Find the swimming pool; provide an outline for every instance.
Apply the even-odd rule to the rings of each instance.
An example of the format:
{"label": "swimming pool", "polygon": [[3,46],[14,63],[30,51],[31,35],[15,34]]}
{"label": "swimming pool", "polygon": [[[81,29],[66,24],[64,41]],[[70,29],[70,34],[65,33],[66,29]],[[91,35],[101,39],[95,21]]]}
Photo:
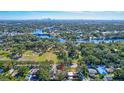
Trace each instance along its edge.
{"label": "swimming pool", "polygon": [[105,66],[98,66],[97,69],[100,74],[108,74],[105,68]]}

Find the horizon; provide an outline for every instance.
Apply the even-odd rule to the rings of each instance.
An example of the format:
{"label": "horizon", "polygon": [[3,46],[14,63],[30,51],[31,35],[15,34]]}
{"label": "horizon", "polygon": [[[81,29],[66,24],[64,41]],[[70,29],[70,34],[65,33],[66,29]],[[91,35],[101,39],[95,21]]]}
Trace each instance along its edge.
{"label": "horizon", "polygon": [[41,20],[45,19],[58,20],[124,20],[124,11],[98,11],[100,12],[96,11],[98,12],[94,11],[95,12],[91,11],[0,11],[0,20]]}
{"label": "horizon", "polygon": [[42,19],[0,19],[0,21],[41,21],[45,20],[56,21],[62,21],[60,20],[65,21],[70,21],[68,20],[73,21],[124,21],[124,19],[53,19],[49,18],[46,18]]}

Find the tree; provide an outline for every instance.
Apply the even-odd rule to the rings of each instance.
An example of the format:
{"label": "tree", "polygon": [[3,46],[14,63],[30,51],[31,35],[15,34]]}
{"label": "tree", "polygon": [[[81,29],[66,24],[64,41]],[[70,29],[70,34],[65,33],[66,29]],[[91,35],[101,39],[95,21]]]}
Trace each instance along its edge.
{"label": "tree", "polygon": [[51,68],[49,62],[45,61],[47,62],[44,62],[40,63],[38,75],[39,76],[39,80],[45,81],[49,81],[50,79],[50,70]]}
{"label": "tree", "polygon": [[65,76],[66,78],[67,73],[62,71],[61,71],[59,72],[58,72],[56,76],[58,81],[64,80]]}
{"label": "tree", "polygon": [[114,80],[117,80],[124,81],[124,68],[120,69],[117,69],[114,73]]}
{"label": "tree", "polygon": [[92,55],[90,55],[86,57],[85,56],[84,60],[87,64],[91,64],[95,65],[96,64],[100,64],[100,60],[96,57]]}
{"label": "tree", "polygon": [[88,78],[89,74],[88,69],[86,66],[87,65],[82,65],[79,67],[79,71],[77,72],[80,72],[84,74],[85,78]]}

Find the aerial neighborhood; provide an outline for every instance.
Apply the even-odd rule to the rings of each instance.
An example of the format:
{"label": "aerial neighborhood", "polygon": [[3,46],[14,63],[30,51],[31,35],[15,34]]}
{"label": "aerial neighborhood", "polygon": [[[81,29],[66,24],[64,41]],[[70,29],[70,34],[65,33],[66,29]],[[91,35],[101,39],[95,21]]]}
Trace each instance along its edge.
{"label": "aerial neighborhood", "polygon": [[123,81],[124,79],[124,21],[116,20],[59,20],[46,19],[42,20],[0,20],[0,81]]}

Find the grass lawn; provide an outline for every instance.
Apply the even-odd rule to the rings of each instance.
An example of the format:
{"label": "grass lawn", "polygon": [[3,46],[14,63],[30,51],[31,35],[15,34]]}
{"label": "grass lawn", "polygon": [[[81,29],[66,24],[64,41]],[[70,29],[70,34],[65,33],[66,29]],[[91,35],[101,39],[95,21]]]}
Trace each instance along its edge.
{"label": "grass lawn", "polygon": [[35,53],[32,51],[26,51],[18,61],[37,61],[38,56],[39,57],[37,53]]}
{"label": "grass lawn", "polygon": [[54,62],[55,63],[59,62],[58,61],[57,55],[52,52],[47,52],[45,53],[41,56],[39,56],[38,61],[43,61],[47,60],[50,61],[50,60]]}
{"label": "grass lawn", "polygon": [[0,55],[0,60],[3,61],[11,61],[11,59],[7,57]]}
{"label": "grass lawn", "polygon": [[[77,70],[77,66],[76,68],[74,67],[70,67],[69,70],[71,72],[76,72]],[[73,61],[72,59],[72,63],[76,63],[77,65],[78,62],[75,58]]]}
{"label": "grass lawn", "polygon": [[69,72],[76,72],[78,70],[75,68],[69,68]]}
{"label": "grass lawn", "polygon": [[7,57],[7,56],[9,52],[7,51],[0,50],[0,60],[6,61],[10,61],[11,59]]}
{"label": "grass lawn", "polygon": [[42,61],[46,61],[46,60],[50,61],[50,60],[54,62],[55,63],[59,62],[58,61],[57,55],[52,52],[47,52],[40,56],[36,53],[32,51],[27,51],[23,54],[22,58],[19,59],[19,61],[33,61],[37,62]]}

